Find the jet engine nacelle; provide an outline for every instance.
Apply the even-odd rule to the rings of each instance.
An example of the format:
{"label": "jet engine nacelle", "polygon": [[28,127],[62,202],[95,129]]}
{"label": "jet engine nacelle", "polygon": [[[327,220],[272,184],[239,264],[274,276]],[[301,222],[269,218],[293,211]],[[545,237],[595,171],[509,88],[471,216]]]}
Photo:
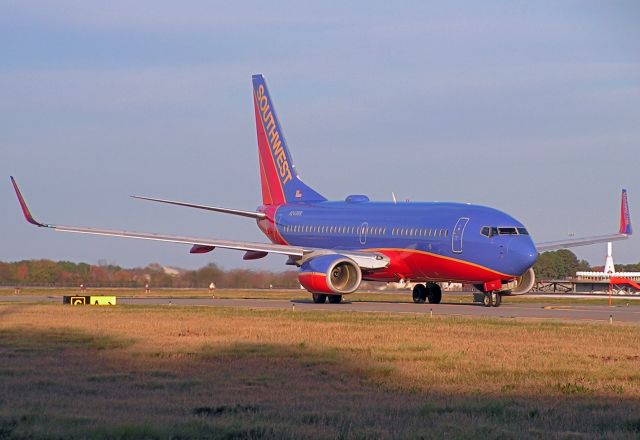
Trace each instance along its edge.
{"label": "jet engine nacelle", "polygon": [[[502,295],[521,295],[526,293],[530,291],[533,287],[535,283],[535,274],[533,268],[529,268],[524,274],[517,278],[511,281],[502,284],[500,291]],[[474,287],[480,291],[485,292],[483,284],[474,284]]]}
{"label": "jet engine nacelle", "polygon": [[348,294],[354,292],[361,285],[362,277],[361,269],[353,260],[342,255],[334,254],[317,256],[306,261],[301,265],[298,277],[300,284],[311,293],[336,294]]}
{"label": "jet engine nacelle", "polygon": [[533,287],[535,283],[535,274],[533,268],[529,268],[525,273],[511,282],[504,286],[509,286],[508,289],[511,295],[521,295],[526,293],[530,291]]}

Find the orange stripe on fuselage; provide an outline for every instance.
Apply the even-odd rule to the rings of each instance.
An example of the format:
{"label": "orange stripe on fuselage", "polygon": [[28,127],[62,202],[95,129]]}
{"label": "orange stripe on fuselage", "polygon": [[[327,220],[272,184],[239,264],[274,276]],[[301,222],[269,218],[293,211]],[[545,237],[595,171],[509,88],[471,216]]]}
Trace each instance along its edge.
{"label": "orange stripe on fuselage", "polygon": [[413,249],[391,248],[372,248],[365,251],[378,252],[387,255],[390,259],[390,265],[383,270],[377,271],[367,275],[366,279],[392,279],[400,277],[416,280],[425,279],[470,282],[483,282],[497,279],[510,280],[517,276],[502,273],[478,264],[458,259]]}

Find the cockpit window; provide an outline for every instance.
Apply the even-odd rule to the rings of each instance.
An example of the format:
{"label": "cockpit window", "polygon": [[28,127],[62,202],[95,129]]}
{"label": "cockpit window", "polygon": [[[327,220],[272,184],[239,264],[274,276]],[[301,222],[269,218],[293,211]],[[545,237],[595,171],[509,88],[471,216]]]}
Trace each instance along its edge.
{"label": "cockpit window", "polygon": [[481,235],[488,237],[492,237],[498,235],[529,235],[528,231],[523,227],[497,227],[483,226],[480,231]]}

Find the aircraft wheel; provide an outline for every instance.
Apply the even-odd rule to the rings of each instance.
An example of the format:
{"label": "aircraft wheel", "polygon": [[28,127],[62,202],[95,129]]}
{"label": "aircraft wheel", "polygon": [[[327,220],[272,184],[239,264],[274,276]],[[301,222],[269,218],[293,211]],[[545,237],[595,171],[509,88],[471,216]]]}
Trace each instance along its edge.
{"label": "aircraft wheel", "polygon": [[496,292],[494,292],[493,294],[492,292],[493,300],[493,306],[495,307],[499,307],[501,304],[502,299],[502,295],[500,293]]}
{"label": "aircraft wheel", "polygon": [[425,303],[427,296],[427,290],[424,284],[416,284],[413,289],[413,301],[418,304]]}
{"label": "aircraft wheel", "polygon": [[491,307],[493,304],[493,296],[491,292],[488,292],[484,294],[483,301],[483,305],[486,307]]}
{"label": "aircraft wheel", "polygon": [[313,302],[317,304],[322,304],[326,302],[327,296],[326,294],[318,294],[314,293],[312,294]]}
{"label": "aircraft wheel", "polygon": [[342,295],[328,295],[328,297],[329,303],[333,304],[337,304],[341,303],[342,299]]}
{"label": "aircraft wheel", "polygon": [[434,283],[428,283],[427,286],[428,298],[428,302],[432,304],[439,304],[441,301],[442,296],[442,292],[440,287],[438,284]]}

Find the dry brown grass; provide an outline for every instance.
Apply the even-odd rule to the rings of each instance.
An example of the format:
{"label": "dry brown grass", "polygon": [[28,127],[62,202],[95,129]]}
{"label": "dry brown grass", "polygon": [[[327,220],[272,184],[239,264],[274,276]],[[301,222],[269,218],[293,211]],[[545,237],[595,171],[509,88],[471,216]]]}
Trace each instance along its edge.
{"label": "dry brown grass", "polygon": [[507,320],[448,318],[356,313],[265,311],[215,308],[149,307],[94,308],[53,305],[0,305],[0,438],[92,437],[97,438],[521,438],[638,438],[640,427],[640,326],[544,323]]}

